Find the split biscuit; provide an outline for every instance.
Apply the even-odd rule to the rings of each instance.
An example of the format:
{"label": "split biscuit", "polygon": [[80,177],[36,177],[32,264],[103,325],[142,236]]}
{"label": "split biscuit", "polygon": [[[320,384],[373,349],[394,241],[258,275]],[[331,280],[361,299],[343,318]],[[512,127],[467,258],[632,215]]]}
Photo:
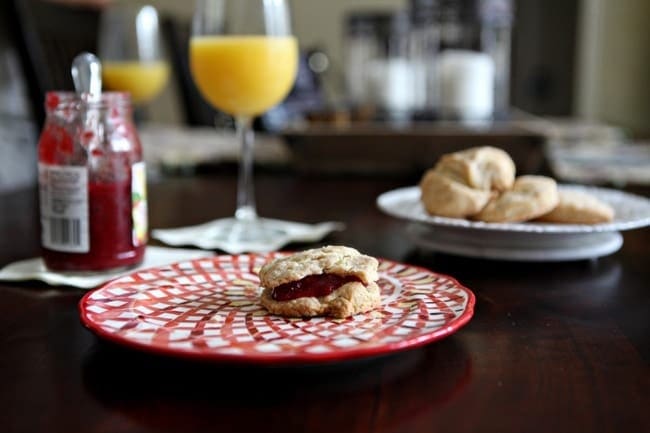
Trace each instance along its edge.
{"label": "split biscuit", "polygon": [[379,287],[376,282],[378,278],[378,261],[374,258],[360,253],[355,249],[342,246],[328,246],[320,248],[307,250],[289,256],[276,259],[264,265],[259,272],[260,280],[263,290],[260,300],[261,304],[271,313],[288,317],[300,317],[329,316],[337,318],[344,318],[379,307],[381,300]]}

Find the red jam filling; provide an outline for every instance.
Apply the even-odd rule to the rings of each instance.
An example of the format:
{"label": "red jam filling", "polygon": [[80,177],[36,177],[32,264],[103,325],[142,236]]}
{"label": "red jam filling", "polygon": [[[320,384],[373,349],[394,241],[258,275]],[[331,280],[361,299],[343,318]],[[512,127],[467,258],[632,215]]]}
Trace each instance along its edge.
{"label": "red jam filling", "polygon": [[280,285],[274,288],[271,295],[274,300],[279,301],[287,301],[303,297],[321,297],[326,296],[343,285],[347,283],[356,281],[361,282],[359,278],[353,275],[343,276],[332,274],[320,274],[316,275],[310,275],[298,280]]}

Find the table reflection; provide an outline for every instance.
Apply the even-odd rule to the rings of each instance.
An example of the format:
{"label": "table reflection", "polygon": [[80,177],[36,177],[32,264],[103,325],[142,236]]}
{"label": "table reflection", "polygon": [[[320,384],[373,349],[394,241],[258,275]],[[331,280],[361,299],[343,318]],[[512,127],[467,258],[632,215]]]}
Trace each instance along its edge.
{"label": "table reflection", "polygon": [[[84,385],[88,392],[103,405],[120,413],[136,423],[144,422],[148,428],[182,431],[220,427],[227,431],[253,432],[264,419],[266,432],[298,430],[309,431],[347,431],[350,425],[371,427],[375,421],[391,430],[419,423],[430,416],[440,407],[455,399],[472,380],[472,361],[462,344],[452,337],[434,345],[389,356],[315,366],[277,367],[198,363],[168,358],[162,358],[117,347],[107,343],[97,343],[84,360],[82,371]],[[149,416],[154,410],[157,416]]]}

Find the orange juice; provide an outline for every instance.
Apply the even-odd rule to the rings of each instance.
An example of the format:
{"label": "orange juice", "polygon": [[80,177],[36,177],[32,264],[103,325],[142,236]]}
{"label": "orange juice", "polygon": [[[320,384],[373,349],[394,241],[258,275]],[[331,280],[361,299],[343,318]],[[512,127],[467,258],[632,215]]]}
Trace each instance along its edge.
{"label": "orange juice", "polygon": [[169,74],[169,67],[164,61],[150,62],[143,62],[131,61],[119,62],[105,61],[102,66],[102,74],[105,87],[111,90],[118,91],[127,91],[131,93],[131,97],[134,104],[146,102],[154,98],[162,89],[166,84]]}
{"label": "orange juice", "polygon": [[256,116],[264,112],[284,99],[293,85],[297,71],[298,61],[298,51],[296,38],[289,36],[284,37],[264,36],[201,36],[190,39],[190,62],[194,80],[203,96],[215,107],[232,115]]}

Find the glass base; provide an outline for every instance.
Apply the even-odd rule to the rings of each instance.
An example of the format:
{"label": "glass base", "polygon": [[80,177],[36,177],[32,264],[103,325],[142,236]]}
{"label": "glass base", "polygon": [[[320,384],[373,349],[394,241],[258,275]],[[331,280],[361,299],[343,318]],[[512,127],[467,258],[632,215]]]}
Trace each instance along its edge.
{"label": "glass base", "polygon": [[225,241],[231,243],[253,243],[257,244],[262,243],[273,243],[277,242],[278,238],[286,238],[287,232],[278,224],[274,224],[274,221],[261,219],[246,220],[242,221],[235,218],[227,218],[219,220],[205,232],[205,236],[217,240]]}
{"label": "glass base", "polygon": [[235,218],[226,218],[211,222],[202,235],[204,242],[223,245],[220,249],[228,251],[255,252],[271,251],[290,241],[290,235],[281,221],[258,218],[250,220],[243,220]]}
{"label": "glass base", "polygon": [[308,224],[290,221],[264,218],[257,218],[250,221],[233,218],[227,218],[210,221],[199,225],[170,229],[156,229],[152,231],[152,237],[169,245],[178,246],[192,245],[203,249],[214,250],[221,250],[231,254],[237,254],[245,252],[266,252],[275,251],[292,242],[316,242],[334,230],[340,230],[344,228],[343,224],[335,222],[324,222],[316,224]]}

